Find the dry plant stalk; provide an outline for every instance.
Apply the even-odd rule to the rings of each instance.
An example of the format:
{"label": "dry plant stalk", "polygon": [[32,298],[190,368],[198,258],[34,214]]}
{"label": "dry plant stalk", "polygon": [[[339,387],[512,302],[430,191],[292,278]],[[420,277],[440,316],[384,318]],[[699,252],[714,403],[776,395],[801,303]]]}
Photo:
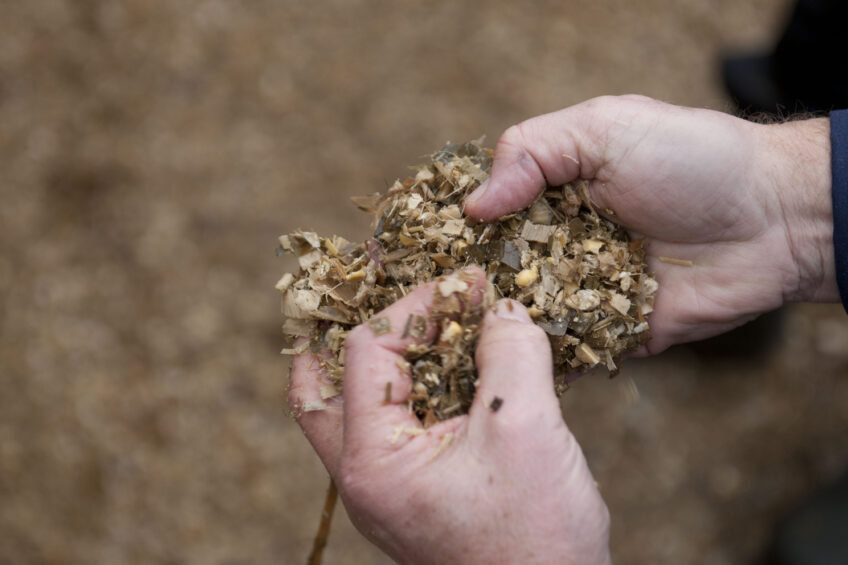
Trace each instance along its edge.
{"label": "dry plant stalk", "polygon": [[307,559],[307,565],[321,565],[323,557],[323,550],[326,547],[333,515],[338,496],[337,487],[331,478],[329,485],[317,532],[313,542],[313,547]]}
{"label": "dry plant stalk", "polygon": [[[545,330],[551,341],[558,394],[567,388],[565,374],[601,365],[616,375],[621,355],[638,347],[650,338],[647,316],[652,310],[657,282],[647,274],[642,239],[631,240],[622,228],[595,213],[585,181],[547,189],[527,209],[490,223],[479,223],[462,215],[462,200],[488,177],[493,153],[476,142],[445,146],[411,177],[397,181],[385,193],[355,198],[353,203],[373,216],[374,236],[361,243],[352,243],[339,236],[325,237],[304,230],[280,237],[280,250],[297,256],[300,272],[284,274],[276,286],[282,292],[283,332],[290,338],[307,337],[308,343],[283,353],[329,350],[321,362],[329,380],[321,389],[324,399],[341,393],[346,335],[356,325],[368,322],[375,335],[395,331],[417,342],[408,348],[404,370],[411,370],[413,381],[408,404],[425,425],[468,412],[477,385],[474,351],[484,310],[498,297],[509,297],[524,304],[537,324]],[[438,279],[430,316],[410,316],[403,328],[394,328],[376,314],[418,285]],[[488,291],[482,303],[471,303],[469,279],[443,277],[471,264],[479,265],[487,275]],[[436,329],[434,339],[422,340],[430,328]],[[322,409],[321,403],[300,410]]]}

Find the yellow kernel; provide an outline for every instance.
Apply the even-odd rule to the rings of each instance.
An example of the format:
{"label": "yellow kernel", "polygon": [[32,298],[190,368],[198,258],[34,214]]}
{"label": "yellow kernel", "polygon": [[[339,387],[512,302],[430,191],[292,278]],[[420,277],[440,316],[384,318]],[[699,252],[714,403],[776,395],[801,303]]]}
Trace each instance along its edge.
{"label": "yellow kernel", "polygon": [[526,287],[536,281],[538,277],[538,273],[534,270],[529,269],[525,269],[518,273],[515,278],[515,284],[521,287]]}
{"label": "yellow kernel", "polygon": [[451,321],[442,333],[440,337],[441,341],[449,343],[452,342],[461,335],[462,331],[461,325],[455,321]]}
{"label": "yellow kernel", "polygon": [[366,276],[366,272],[362,269],[355,271],[347,274],[345,278],[346,281],[358,281],[364,279]]}

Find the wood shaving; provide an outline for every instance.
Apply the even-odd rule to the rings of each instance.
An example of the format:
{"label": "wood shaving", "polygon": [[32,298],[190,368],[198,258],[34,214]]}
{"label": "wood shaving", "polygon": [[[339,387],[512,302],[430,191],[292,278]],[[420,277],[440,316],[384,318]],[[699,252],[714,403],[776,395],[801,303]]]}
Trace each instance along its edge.
{"label": "wood shaving", "polygon": [[341,392],[334,383],[320,386],[320,394],[321,398],[325,400],[339,395]]}
{"label": "wood shaving", "polygon": [[674,258],[662,256],[658,257],[661,262],[676,265],[680,266],[689,267],[695,266],[694,265],[693,261]]}
{"label": "wood shaving", "polygon": [[423,428],[401,427],[396,427],[393,434],[390,439],[390,443],[394,444],[397,442],[401,435],[407,435],[413,437],[421,435],[425,433],[425,431]]}
{"label": "wood shaving", "polygon": [[281,354],[286,355],[299,355],[305,352],[309,349],[309,342],[305,342],[300,345],[296,347],[292,348],[285,348],[281,350]]}
{"label": "wood shaving", "polygon": [[[493,153],[476,142],[446,145],[412,176],[395,182],[386,192],[352,199],[357,206],[372,216],[373,236],[359,244],[302,230],[279,237],[280,251],[295,255],[301,270],[284,275],[276,285],[282,294],[283,332],[290,338],[309,337],[309,351],[329,350],[319,363],[339,391],[344,371],[344,339],[353,327],[366,321],[377,336],[394,331],[410,341],[405,354],[413,384],[408,406],[426,426],[469,411],[477,386],[474,352],[484,311],[499,297],[508,297],[525,304],[534,320],[549,336],[553,353],[556,391],[561,394],[567,387],[566,375],[602,364],[615,375],[623,355],[650,340],[648,321],[658,284],[646,271],[644,238],[631,240],[624,229],[596,213],[585,181],[547,188],[527,210],[502,217],[493,223],[479,223],[462,215],[463,200],[488,177]],[[422,283],[437,280],[429,315],[410,315],[401,328],[392,328],[387,319],[374,316]],[[487,286],[482,291],[466,273],[456,273],[468,265],[479,265],[486,274]],[[290,355],[307,350],[298,348],[283,350]]]}
{"label": "wood shaving", "polygon": [[447,432],[442,438],[438,446],[430,456],[429,459],[431,460],[436,458],[443,452],[452,444],[454,439],[454,434],[451,432]]}

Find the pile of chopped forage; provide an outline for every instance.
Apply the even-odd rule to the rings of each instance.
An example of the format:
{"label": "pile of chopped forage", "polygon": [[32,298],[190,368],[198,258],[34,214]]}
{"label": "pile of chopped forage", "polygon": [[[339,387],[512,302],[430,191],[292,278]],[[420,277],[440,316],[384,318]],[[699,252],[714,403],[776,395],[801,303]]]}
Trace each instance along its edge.
{"label": "pile of chopped forage", "polygon": [[[488,175],[492,162],[492,151],[471,142],[460,145],[449,144],[432,156],[431,164],[420,167],[414,177],[397,182],[384,193],[353,199],[358,207],[374,216],[374,235],[363,243],[352,243],[338,236],[323,238],[312,232],[299,231],[279,238],[281,252],[294,253],[301,267],[297,275],[286,273],[276,286],[282,292],[283,330],[288,338],[308,337],[309,341],[295,349],[284,349],[282,353],[329,350],[331,354],[322,358],[329,381],[320,391],[324,400],[341,393],[345,338],[353,326],[367,322],[376,334],[398,331],[404,336],[421,337],[435,326],[435,339],[409,346],[405,356],[414,378],[409,407],[427,425],[469,411],[476,387],[474,351],[483,312],[496,298],[509,297],[526,305],[534,321],[547,332],[552,346],[556,389],[561,394],[567,386],[565,374],[604,364],[612,375],[617,373],[621,355],[646,342],[650,337],[646,315],[651,313],[657,282],[647,274],[642,239],[631,240],[623,229],[595,213],[585,181],[545,190],[528,209],[502,217],[493,223],[479,223],[462,215],[462,202]],[[403,328],[391,328],[388,319],[374,316],[418,285],[437,279],[433,309],[428,317],[411,316]],[[469,279],[443,277],[473,263],[486,272],[489,285],[486,300],[471,304]],[[320,401],[300,408],[306,411],[324,408]]]}

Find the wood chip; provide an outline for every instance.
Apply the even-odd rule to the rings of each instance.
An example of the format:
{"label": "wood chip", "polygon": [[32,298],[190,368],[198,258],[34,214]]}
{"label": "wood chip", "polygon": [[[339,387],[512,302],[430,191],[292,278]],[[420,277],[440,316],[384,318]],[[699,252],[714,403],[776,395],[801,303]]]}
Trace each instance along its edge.
{"label": "wood chip", "polygon": [[534,224],[528,220],[524,224],[520,237],[527,241],[542,243],[547,243],[549,239],[556,229],[556,226],[548,225],[542,225]]}
{"label": "wood chip", "polygon": [[448,278],[438,283],[438,290],[442,297],[446,298],[455,293],[461,293],[468,290],[468,283],[457,278]]}
{"label": "wood chip", "polygon": [[294,348],[284,348],[279,352],[283,355],[299,355],[305,352],[309,349],[309,342],[305,342]]}
{"label": "wood chip", "polygon": [[281,292],[285,292],[288,288],[294,281],[294,276],[290,273],[285,273],[277,283],[274,287]]}
{"label": "wood chip", "polygon": [[490,411],[493,412],[498,412],[501,407],[503,403],[503,399],[499,397],[495,396],[492,400],[489,406]]}
{"label": "wood chip", "polygon": [[341,394],[341,391],[337,388],[335,384],[327,384],[321,386],[319,390],[321,398],[325,400],[331,398],[335,397]]}
{"label": "wood chip", "polygon": [[623,295],[613,292],[610,296],[610,305],[617,311],[624,316],[628,315],[629,310],[631,305],[631,301]]}
{"label": "wood chip", "polygon": [[576,355],[578,359],[591,366],[597,365],[600,361],[600,358],[590,346],[585,343],[581,343],[576,349]]}
{"label": "wood chip", "polygon": [[694,266],[694,263],[690,260],[679,259],[663,256],[657,257],[661,262],[681,266],[690,267]]}
{"label": "wood chip", "polygon": [[376,318],[371,318],[368,322],[368,324],[374,334],[374,335],[378,336],[386,334],[391,332],[391,324],[389,319],[385,317],[380,317]]}
{"label": "wood chip", "polygon": [[313,400],[311,401],[307,401],[303,403],[301,409],[303,413],[326,410],[327,406],[323,401],[317,400]]}

